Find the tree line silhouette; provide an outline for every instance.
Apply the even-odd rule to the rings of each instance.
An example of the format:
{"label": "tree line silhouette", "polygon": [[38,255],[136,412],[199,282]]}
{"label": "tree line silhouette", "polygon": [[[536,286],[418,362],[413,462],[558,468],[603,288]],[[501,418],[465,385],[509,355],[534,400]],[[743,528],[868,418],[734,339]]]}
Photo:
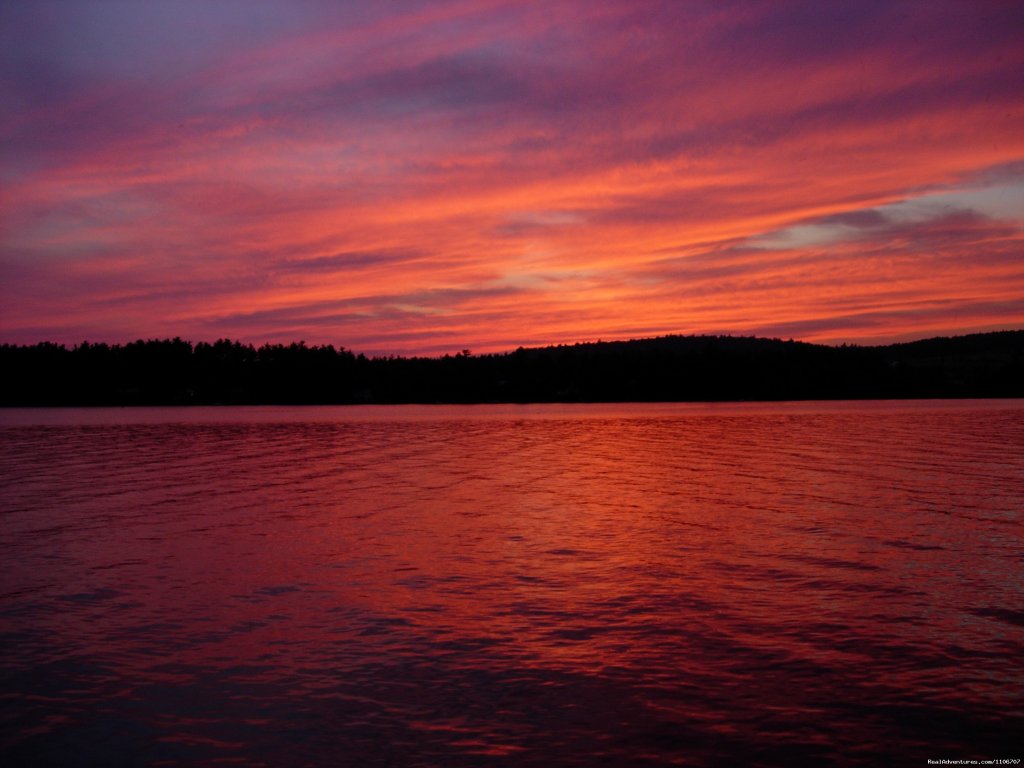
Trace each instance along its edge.
{"label": "tree line silhouette", "polygon": [[871,347],[847,346],[835,347],[775,339],[720,336],[672,336],[620,342],[598,342],[514,350],[510,353],[474,355],[467,351],[441,357],[369,357],[330,345],[268,344],[259,347],[225,339],[193,344],[182,339],[140,340],[122,345],[84,342],[71,348],[47,342],[24,346],[0,344],[0,406],[270,404],[697,401],[972,397],[1024,397],[1024,331],[1006,331]]}

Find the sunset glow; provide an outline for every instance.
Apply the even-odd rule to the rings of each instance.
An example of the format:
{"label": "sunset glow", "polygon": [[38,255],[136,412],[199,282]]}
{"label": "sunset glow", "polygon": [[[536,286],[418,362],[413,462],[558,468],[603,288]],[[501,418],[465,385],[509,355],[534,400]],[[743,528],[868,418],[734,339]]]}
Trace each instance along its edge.
{"label": "sunset glow", "polygon": [[371,354],[427,354],[669,334],[725,333],[859,344],[1024,326],[1024,8],[1012,2],[759,3],[434,1],[393,3],[177,2],[7,2],[0,9],[0,342],[121,342],[140,337],[331,343]]}

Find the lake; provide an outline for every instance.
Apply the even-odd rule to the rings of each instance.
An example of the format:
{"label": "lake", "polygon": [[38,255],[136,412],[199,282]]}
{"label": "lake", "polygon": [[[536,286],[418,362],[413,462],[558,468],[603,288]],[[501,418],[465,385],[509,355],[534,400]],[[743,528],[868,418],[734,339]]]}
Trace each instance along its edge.
{"label": "lake", "polygon": [[1024,753],[1024,401],[830,403],[0,410],[0,586],[1,762],[7,766],[177,765],[390,766],[922,765],[938,759],[1020,759]]}

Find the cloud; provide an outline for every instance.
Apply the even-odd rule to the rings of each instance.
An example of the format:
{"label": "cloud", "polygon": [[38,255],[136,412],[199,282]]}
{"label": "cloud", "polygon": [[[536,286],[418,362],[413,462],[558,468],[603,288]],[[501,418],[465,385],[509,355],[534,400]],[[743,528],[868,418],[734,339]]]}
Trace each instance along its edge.
{"label": "cloud", "polygon": [[[136,2],[6,4],[0,12],[0,195],[0,265],[7,275],[0,337],[29,342],[41,327],[59,339],[79,339],[86,327],[109,339],[230,329],[254,342],[299,334],[312,342],[396,344],[395,352],[434,348],[430,333],[482,351],[513,340],[573,341],[643,332],[806,328],[809,334],[868,333],[873,338],[908,333],[916,316],[927,331],[939,320],[913,308],[952,300],[965,308],[950,328],[989,322],[981,307],[1001,306],[1009,323],[1024,319],[1004,295],[1021,287],[1011,263],[1020,250],[1019,190],[1024,187],[1022,12],[1016,3],[970,6],[955,2],[782,3],[569,2],[543,7],[513,2],[309,3],[175,4]],[[867,323],[872,300],[891,325]]]}
{"label": "cloud", "polygon": [[835,225],[860,229],[875,229],[887,225],[890,221],[880,209],[861,209],[834,214],[819,218],[816,223],[825,226]]}
{"label": "cloud", "polygon": [[328,272],[342,272],[356,270],[370,266],[396,266],[402,263],[424,258],[429,252],[421,250],[400,250],[375,250],[338,252],[327,256],[318,256],[310,258],[294,259],[278,262],[270,268],[275,271],[310,274]]}

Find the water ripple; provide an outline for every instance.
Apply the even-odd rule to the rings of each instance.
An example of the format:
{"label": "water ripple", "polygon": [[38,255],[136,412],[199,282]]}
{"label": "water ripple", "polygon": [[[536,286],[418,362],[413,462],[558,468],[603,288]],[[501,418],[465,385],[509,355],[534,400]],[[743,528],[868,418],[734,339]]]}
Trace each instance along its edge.
{"label": "water ripple", "polygon": [[1024,499],[1024,409],[1015,403],[984,403],[299,409],[212,409],[7,413],[0,420],[0,643],[0,724],[4,765],[168,764],[493,766],[903,764],[938,757],[1015,757],[1024,723],[1024,578],[1021,563]]}

